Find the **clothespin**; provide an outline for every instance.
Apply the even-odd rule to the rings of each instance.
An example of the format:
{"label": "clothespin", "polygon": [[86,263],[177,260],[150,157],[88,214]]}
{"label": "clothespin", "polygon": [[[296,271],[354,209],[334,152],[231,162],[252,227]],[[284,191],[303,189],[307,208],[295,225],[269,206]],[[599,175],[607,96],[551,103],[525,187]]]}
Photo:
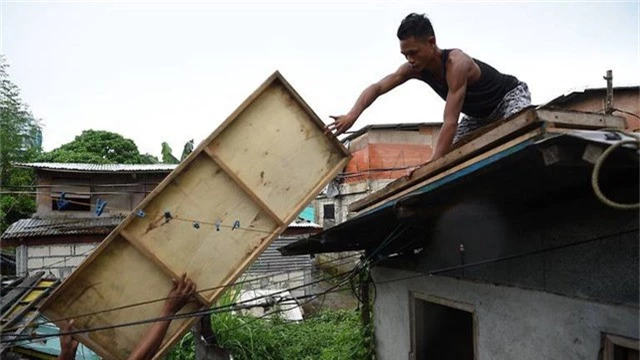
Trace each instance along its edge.
{"label": "clothespin", "polygon": [[236,220],[233,225],[232,227],[232,231],[236,229],[240,228],[240,221],[238,220]]}
{"label": "clothespin", "polygon": [[145,212],[141,210],[138,210],[136,213],[137,216],[141,218],[145,217]]}
{"label": "clothespin", "polygon": [[107,202],[102,200],[98,198],[97,201],[96,208],[95,213],[96,211],[97,216],[99,216],[102,214]]}
{"label": "clothespin", "polygon": [[199,229],[200,228],[200,224],[196,221],[193,222],[193,226],[195,229]]}
{"label": "clothespin", "polygon": [[64,208],[68,206],[70,202],[65,198],[66,194],[65,192],[62,192],[59,199],[57,201],[57,206],[58,210],[64,209]]}
{"label": "clothespin", "polygon": [[215,224],[216,230],[216,231],[220,231],[221,221],[220,219],[217,219]]}

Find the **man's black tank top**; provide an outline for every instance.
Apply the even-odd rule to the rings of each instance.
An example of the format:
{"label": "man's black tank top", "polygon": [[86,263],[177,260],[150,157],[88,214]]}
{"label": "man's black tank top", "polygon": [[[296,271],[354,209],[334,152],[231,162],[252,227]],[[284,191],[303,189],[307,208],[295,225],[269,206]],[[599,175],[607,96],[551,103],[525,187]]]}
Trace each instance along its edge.
{"label": "man's black tank top", "polygon": [[[476,59],[473,59],[480,68],[481,72],[481,77],[474,83],[467,86],[465,97],[462,109],[462,113],[472,117],[482,118],[491,114],[493,110],[497,107],[507,93],[519,84],[519,80],[514,76],[502,74],[489,65]],[[435,92],[445,101],[449,90],[446,81],[446,69],[445,65],[451,50],[447,49],[442,51],[442,62],[444,78],[444,83],[437,80],[430,72],[425,69],[419,74],[419,79],[425,82],[432,87]]]}

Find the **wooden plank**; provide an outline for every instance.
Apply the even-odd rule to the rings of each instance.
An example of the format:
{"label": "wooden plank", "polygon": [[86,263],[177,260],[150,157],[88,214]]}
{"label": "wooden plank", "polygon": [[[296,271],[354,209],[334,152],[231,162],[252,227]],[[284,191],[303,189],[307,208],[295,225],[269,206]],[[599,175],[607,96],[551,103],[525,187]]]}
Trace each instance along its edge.
{"label": "wooden plank", "polygon": [[563,110],[557,110],[539,109],[535,111],[540,121],[548,122],[551,125],[555,127],[569,128],[586,129],[594,129],[611,128],[624,130],[626,127],[626,121],[624,117],[597,113],[593,113]]}
{"label": "wooden plank", "polygon": [[250,188],[220,159],[215,155],[211,149],[207,147],[208,148],[204,148],[204,152],[216,163],[216,165],[223,169],[228,176],[233,179],[236,184],[245,191],[246,194],[259,205],[262,210],[266,213],[279,225],[284,225],[284,223],[260,198],[256,196]]}
{"label": "wooden plank", "polygon": [[[544,132],[541,128],[537,128],[493,149],[492,149],[462,163],[444,172],[429,178],[387,198],[384,201],[388,203],[420,188],[436,182],[453,174],[463,170],[477,163],[516,146],[517,145],[534,138],[543,134]],[[377,208],[382,205],[376,204],[362,210],[361,213],[365,213],[369,211]]]}
{"label": "wooden plank", "polygon": [[[113,325],[157,317],[161,303],[156,302],[130,308],[124,305],[166,298],[174,277],[185,272],[196,284],[201,302],[211,305],[228,285],[232,284],[299,212],[342,168],[348,160],[349,153],[332,135],[324,133],[324,124],[277,71],[265,82],[140,203],[137,207],[58,288],[40,309],[49,319],[76,318],[76,327],[84,329]],[[82,334],[80,340],[106,359],[125,359],[149,326],[121,327]],[[194,319],[174,320],[156,359],[160,358],[188,329]],[[94,314],[96,310],[112,309],[125,306],[122,310]],[[198,308],[198,304],[192,304],[182,311],[192,311]],[[239,146],[244,153],[236,154]]]}
{"label": "wooden plank", "polygon": [[410,175],[399,179],[391,183],[384,188],[368,196],[349,205],[349,211],[360,211],[373,205],[408,187],[429,177],[437,174],[463,161],[473,155],[491,146],[494,146],[501,142],[507,141],[509,136],[532,126],[537,119],[533,108],[521,113],[513,119],[493,129],[479,137],[454,149],[440,158],[428,163],[412,172]]}
{"label": "wooden plank", "polygon": [[19,303],[19,299],[23,297],[40,279],[44,274],[44,272],[40,271],[35,274],[25,279],[7,294],[0,299],[0,305],[2,312],[3,316],[2,320],[5,321],[4,317],[10,314],[17,305]]}

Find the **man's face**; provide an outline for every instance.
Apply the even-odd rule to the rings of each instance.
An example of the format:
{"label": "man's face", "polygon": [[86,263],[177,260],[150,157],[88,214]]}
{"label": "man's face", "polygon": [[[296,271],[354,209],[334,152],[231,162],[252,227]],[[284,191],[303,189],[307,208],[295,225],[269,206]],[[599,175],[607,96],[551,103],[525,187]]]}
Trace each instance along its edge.
{"label": "man's face", "polygon": [[428,63],[435,57],[435,37],[431,36],[424,39],[419,39],[412,37],[404,40],[400,40],[400,44],[401,52],[405,57],[414,70],[419,71],[423,70]]}

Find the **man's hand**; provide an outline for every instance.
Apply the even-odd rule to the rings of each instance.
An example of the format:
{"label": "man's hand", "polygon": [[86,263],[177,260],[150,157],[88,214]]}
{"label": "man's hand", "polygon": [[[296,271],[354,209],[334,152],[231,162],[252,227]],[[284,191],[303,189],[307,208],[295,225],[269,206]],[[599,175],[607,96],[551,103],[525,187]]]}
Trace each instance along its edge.
{"label": "man's hand", "polygon": [[348,114],[347,115],[335,116],[329,116],[336,121],[330,124],[326,128],[326,133],[334,132],[335,137],[343,133],[347,130],[354,124],[358,117]]}
{"label": "man's hand", "polygon": [[66,334],[73,330],[73,326],[74,320],[69,321],[65,321],[61,324],[60,329],[60,333],[65,334],[60,336],[59,341],[60,341],[61,351],[58,357],[59,360],[66,360],[75,359],[77,349],[79,342],[73,338],[73,336]]}
{"label": "man's hand", "polygon": [[183,274],[180,279],[174,280],[174,284],[172,289],[169,293],[164,305],[163,311],[166,316],[174,315],[181,309],[185,306],[189,299],[195,292],[196,286],[190,279],[186,278],[186,274]]}

